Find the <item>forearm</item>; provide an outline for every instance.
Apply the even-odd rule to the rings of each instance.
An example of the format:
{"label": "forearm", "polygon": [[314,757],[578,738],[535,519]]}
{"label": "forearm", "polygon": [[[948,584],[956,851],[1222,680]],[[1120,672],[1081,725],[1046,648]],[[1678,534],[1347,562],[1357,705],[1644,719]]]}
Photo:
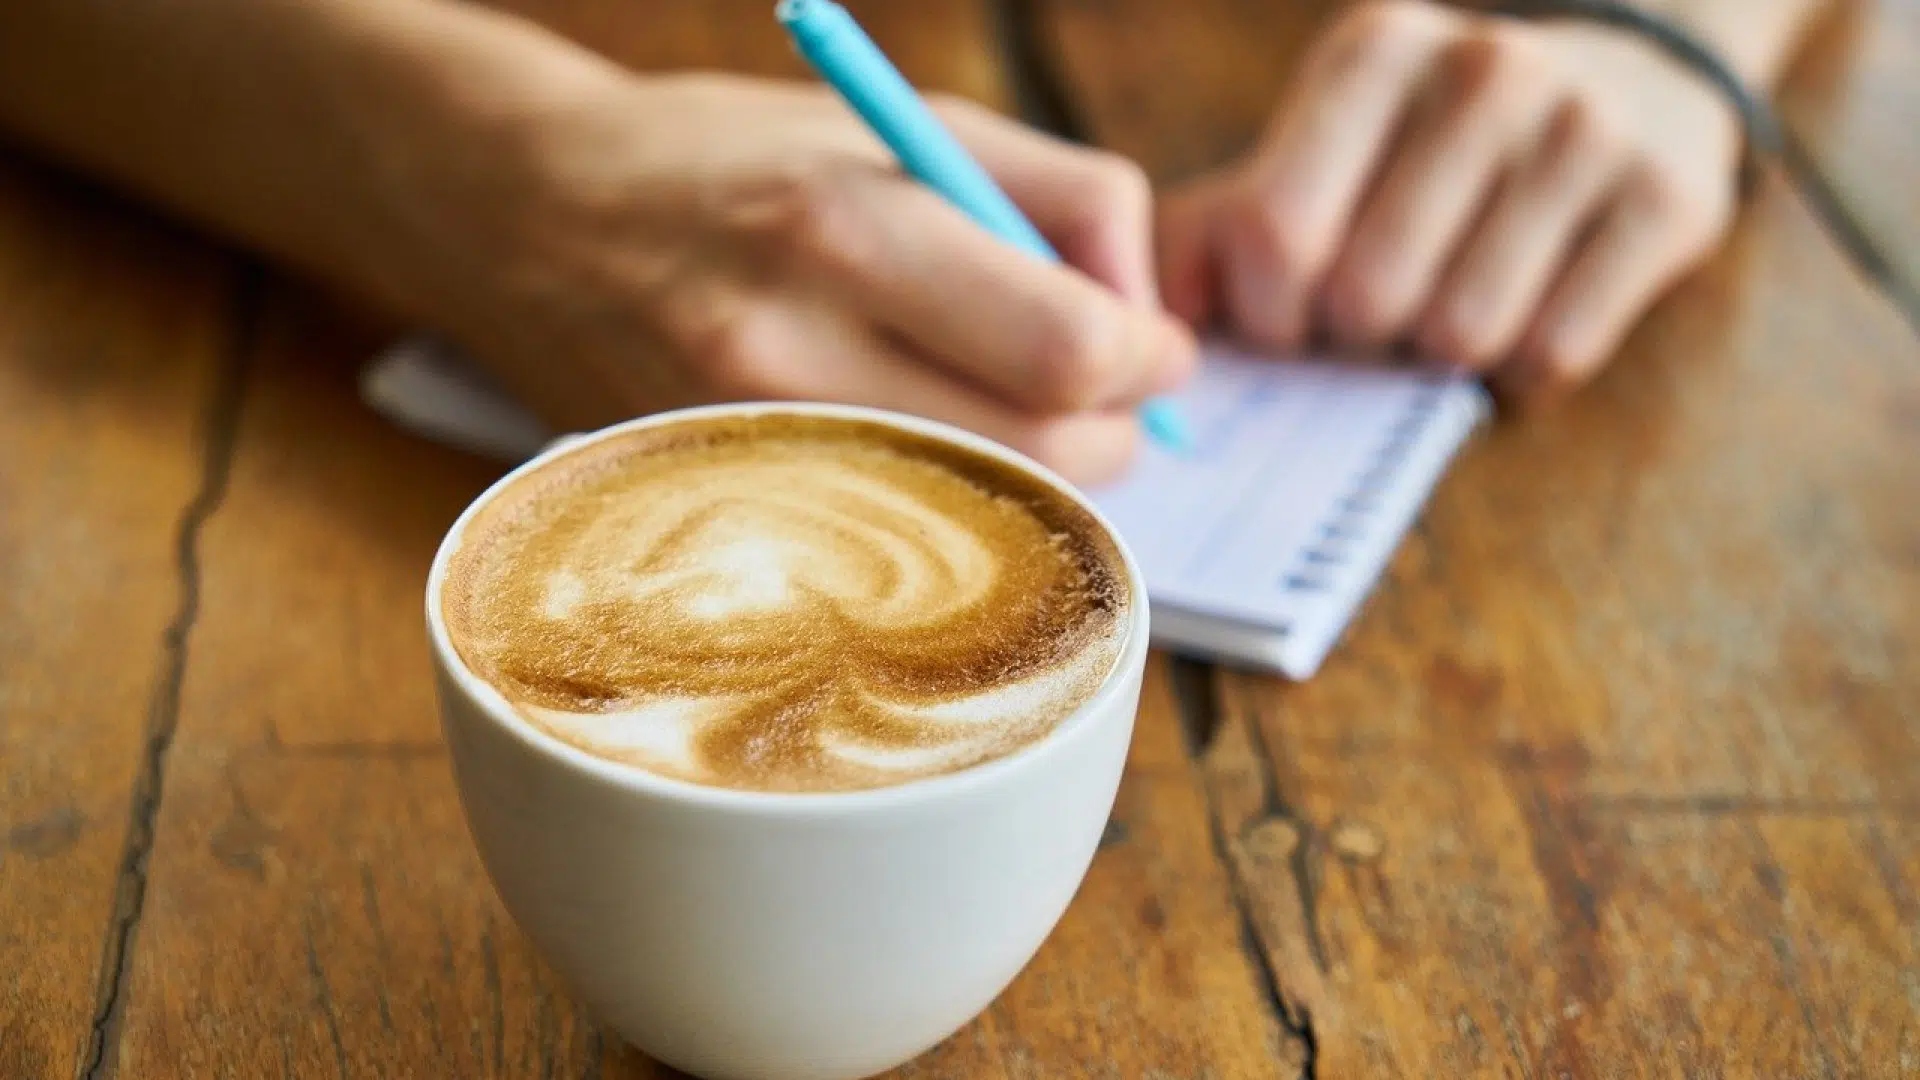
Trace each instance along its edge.
{"label": "forearm", "polygon": [[561,110],[615,73],[595,58],[520,21],[437,0],[9,0],[0,6],[0,128],[274,255],[405,308],[420,307],[423,284],[407,268],[423,257],[409,246],[440,244],[459,205],[514,205],[474,189],[529,183],[510,158],[544,110]]}

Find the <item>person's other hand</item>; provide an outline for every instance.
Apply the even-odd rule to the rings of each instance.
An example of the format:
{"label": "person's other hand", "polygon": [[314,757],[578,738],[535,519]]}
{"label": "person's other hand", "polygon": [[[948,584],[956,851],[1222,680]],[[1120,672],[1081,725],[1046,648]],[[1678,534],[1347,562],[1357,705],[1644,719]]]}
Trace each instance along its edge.
{"label": "person's other hand", "polygon": [[1194,361],[1192,335],[1159,307],[1153,278],[1150,191],[1138,169],[1118,158],[1064,144],[969,104],[939,102],[944,119],[1064,256],[1071,269],[1032,258],[987,234],[934,194],[901,176],[891,158],[843,104],[821,89],[705,74],[634,82],[542,122],[520,158],[534,160],[526,185],[480,178],[463,196],[474,205],[442,213],[450,235],[465,223],[507,215],[494,240],[447,239],[448,246],[503,254],[450,276],[431,305],[512,389],[555,424],[589,428],[645,411],[728,399],[813,399],[872,405],[948,421],[1013,446],[1080,482],[1107,477],[1124,465],[1135,443],[1137,403],[1182,381]]}
{"label": "person's other hand", "polygon": [[1258,148],[1247,160],[1174,196],[1160,213],[1162,288],[1170,307],[1192,321],[1223,317],[1235,331],[1267,345],[1292,348],[1315,336],[1360,351],[1406,345],[1440,363],[1490,373],[1495,387],[1523,403],[1554,398],[1596,374],[1647,306],[1716,246],[1732,219],[1740,139],[1735,116],[1706,85],[1645,44],[1608,30],[1570,24],[1533,24],[1461,12],[1417,0],[1387,0],[1351,9],[1318,39]]}

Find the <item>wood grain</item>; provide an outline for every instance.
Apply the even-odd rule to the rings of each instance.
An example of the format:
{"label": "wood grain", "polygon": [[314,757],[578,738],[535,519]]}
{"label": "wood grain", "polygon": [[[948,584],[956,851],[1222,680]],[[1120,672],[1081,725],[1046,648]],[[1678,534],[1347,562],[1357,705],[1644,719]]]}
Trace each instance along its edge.
{"label": "wood grain", "polygon": [[985,1015],[935,1051],[899,1072],[908,1077],[1056,1076],[1111,1077],[1295,1077],[1305,1062],[1306,1047],[1296,1034],[1283,1030],[1257,964],[1242,950],[1242,930],[1230,880],[1211,835],[1203,790],[1186,746],[1163,657],[1152,658],[1126,772],[1102,848],[1073,905],[1035,960]]}
{"label": "wood grain", "polygon": [[0,1076],[33,1077],[70,1073],[96,1021],[96,972],[117,962],[120,929],[132,919],[138,868],[121,865],[130,816],[143,829],[146,805],[155,797],[151,759],[170,722],[170,690],[184,656],[175,631],[189,615],[181,545],[205,503],[210,432],[233,308],[233,262],[209,247],[8,155],[0,160],[0,973]]}
{"label": "wood grain", "polygon": [[[240,1075],[403,1075],[433,1066],[457,1075],[664,1075],[597,1033],[537,959],[494,897],[465,835],[438,736],[418,605],[422,577],[442,530],[491,475],[488,467],[389,430],[354,397],[351,366],[371,344],[342,331],[337,317],[276,304],[253,359],[228,495],[204,534],[206,574],[189,670],[115,1068],[121,1076],[190,1075],[183,1062],[209,1062]],[[1109,841],[1068,917],[1031,967],[985,1017],[904,1072],[915,1077],[1029,1076],[1071,1063],[1106,1061],[1110,1076],[1268,1076],[1301,1050],[1285,1041],[1241,936],[1226,872],[1214,853],[1199,787],[1157,665]]]}
{"label": "wood grain", "polygon": [[121,1075],[187,1075],[196,1060],[238,1075],[388,1074],[442,1059],[456,1075],[483,1075],[529,1050],[505,1037],[529,1037],[534,1054],[584,1054],[596,1049],[573,1037],[572,1011],[526,952],[493,924],[486,883],[465,840],[438,737],[419,607],[423,573],[442,530],[493,474],[484,464],[421,444],[386,426],[357,401],[353,372],[377,342],[280,292],[262,314],[244,374],[245,389],[226,499],[204,530],[200,607],[162,805],[137,953],[126,990],[115,1066]]}
{"label": "wood grain", "polygon": [[[1080,896],[1035,962],[989,1012],[901,1075],[1170,1077],[1691,1075],[1896,1076],[1920,1070],[1920,558],[1920,345],[1846,273],[1796,204],[1776,188],[1762,193],[1725,256],[1660,310],[1602,382],[1556,418],[1498,428],[1465,456],[1328,670],[1304,687],[1156,659],[1113,825]],[[31,168],[0,161],[0,946],[0,1076],[666,1076],[595,1029],[507,919],[471,852],[439,742],[418,607],[423,570],[442,529],[497,469],[391,431],[356,400],[354,371],[378,340],[372,327],[291,287],[266,288],[223,254]],[[1032,0],[1020,5],[1079,125],[1169,180],[1218,164],[1246,143],[1329,1]],[[1911,231],[1912,90],[1900,67],[1920,51],[1920,0],[1882,0],[1824,38],[1795,79],[1790,109],[1879,225]],[[697,65],[797,74],[760,0],[513,0],[507,5],[642,70]],[[1004,106],[1012,98],[984,3],[872,3],[856,11],[918,81]]]}
{"label": "wood grain", "polygon": [[[440,742],[419,605],[425,570],[443,529],[498,470],[393,431],[358,402],[353,373],[376,341],[310,298],[278,291],[261,318],[244,376],[245,390],[226,499],[204,530],[204,579],[144,914],[109,1065],[100,1075],[645,1076],[667,1075],[596,1029],[532,952],[495,898],[466,837]],[[909,1076],[1296,1076],[1304,1048],[1282,1030],[1254,953],[1249,952],[1161,668],[1156,666],[1109,840],[1065,921],[1033,964],[983,1018],[902,1072]],[[945,58],[923,82],[954,85],[987,54],[987,42],[955,30],[986,25],[957,4],[930,7],[928,21],[874,20],[923,37],[898,54]],[[773,58],[735,40],[719,46],[725,13],[710,26],[685,13],[647,42],[608,50],[638,64],[701,59],[753,70]],[[610,8],[541,11],[571,33],[612,35]],[[968,90],[991,98],[991,79]]]}
{"label": "wood grain", "polygon": [[[489,5],[520,14],[638,71],[714,68],[774,77],[812,77],[774,20],[772,0],[651,0],[643,5],[626,0],[499,0]],[[992,5],[976,0],[917,0],[909,4],[879,0],[852,0],[845,5],[888,56],[922,88],[966,96],[1003,109],[1009,106],[1012,91],[994,41],[996,25]]]}
{"label": "wood grain", "polygon": [[1316,29],[1343,0],[1293,0],[1283,3],[1196,0],[1174,4],[1153,0],[1029,0],[1033,30],[1064,106],[1079,134],[1137,160],[1157,181],[1175,181],[1223,164],[1245,149],[1261,129]]}
{"label": "wood grain", "polygon": [[[1762,192],[1725,254],[1660,309],[1598,384],[1555,417],[1501,425],[1460,461],[1340,651],[1313,683],[1292,687],[1256,674],[1193,672],[1198,716],[1218,715],[1202,757],[1212,810],[1288,1016],[1312,1035],[1317,1076],[1905,1075],[1920,1066],[1912,849],[1920,840],[1920,679],[1911,663],[1920,639],[1920,347],[1888,306],[1863,288],[1778,183]],[[1143,0],[1041,4],[1067,98],[1092,138],[1143,157],[1156,176],[1184,176],[1242,147],[1258,128],[1279,82],[1240,59],[1222,80],[1169,79],[1157,57],[1297,55],[1312,23],[1298,11],[1212,0],[1164,8]],[[1886,135],[1877,163],[1914,149],[1913,131],[1891,135],[1905,91],[1876,96],[1870,87],[1839,110],[1795,109],[1818,143],[1826,117],[1850,117]],[[1888,174],[1842,157],[1845,180],[1884,208],[1912,194]],[[1919,37],[1873,46],[1877,54],[1910,54]]]}

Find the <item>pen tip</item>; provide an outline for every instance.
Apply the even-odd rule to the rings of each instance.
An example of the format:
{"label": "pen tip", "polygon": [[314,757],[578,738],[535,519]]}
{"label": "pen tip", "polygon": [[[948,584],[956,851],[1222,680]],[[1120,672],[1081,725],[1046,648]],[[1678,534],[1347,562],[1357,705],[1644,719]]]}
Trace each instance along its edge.
{"label": "pen tip", "polygon": [[1185,419],[1170,403],[1163,401],[1151,401],[1141,408],[1141,421],[1149,436],[1163,449],[1178,454],[1185,454],[1193,448],[1193,434]]}

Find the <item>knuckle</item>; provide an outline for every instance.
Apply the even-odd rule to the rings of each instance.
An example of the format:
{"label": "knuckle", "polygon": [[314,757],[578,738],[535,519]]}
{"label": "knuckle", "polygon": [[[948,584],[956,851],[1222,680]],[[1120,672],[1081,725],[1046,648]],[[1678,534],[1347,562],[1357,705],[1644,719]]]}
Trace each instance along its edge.
{"label": "knuckle", "polygon": [[1064,474],[1074,469],[1073,446],[1063,435],[1064,427],[1056,424],[1044,424],[1038,426],[1022,440],[1021,450],[1044,466]]}
{"label": "knuckle", "polygon": [[1590,95],[1574,94],[1563,99],[1555,108],[1552,120],[1557,148],[1562,156],[1571,161],[1586,161],[1602,163],[1615,162],[1625,157],[1628,141],[1625,127],[1615,111]]}
{"label": "knuckle", "polygon": [[1422,350],[1441,360],[1475,371],[1483,371],[1490,367],[1498,357],[1500,347],[1487,320],[1469,317],[1457,304],[1442,304],[1420,330],[1420,345]]}
{"label": "knuckle", "polygon": [[1554,80],[1554,70],[1545,49],[1529,28],[1503,21],[1493,21],[1459,37],[1445,51],[1443,63],[1451,76],[1451,88],[1461,99],[1497,101],[1502,104],[1521,105],[1531,96],[1543,92]]}
{"label": "knuckle", "polygon": [[1532,88],[1544,85],[1553,80],[1557,69],[1546,46],[1531,26],[1507,20],[1493,20],[1483,24],[1477,36],[1484,40],[1490,68],[1496,82],[1507,88]]}
{"label": "knuckle", "polygon": [[1098,400],[1106,373],[1110,336],[1095,313],[1084,309],[1054,313],[1042,323],[1036,341],[1032,369],[1032,393],[1040,407],[1073,411],[1090,407]]}
{"label": "knuckle", "polygon": [[1324,267],[1325,245],[1317,241],[1313,231],[1301,224],[1301,216],[1291,211],[1289,193],[1277,190],[1264,199],[1242,200],[1231,221],[1231,246],[1238,248],[1242,260],[1270,267],[1275,277],[1289,283],[1304,284],[1317,277]]}
{"label": "knuckle", "polygon": [[1074,421],[1043,422],[1026,433],[1017,449],[1076,483],[1098,483],[1114,478],[1130,460],[1137,446],[1138,437],[1135,425],[1131,422],[1090,424]]}
{"label": "knuckle", "polygon": [[785,397],[786,388],[780,376],[785,333],[781,322],[769,308],[747,306],[707,325],[697,336],[694,348],[702,360],[707,382],[713,391],[726,398]]}
{"label": "knuckle", "polygon": [[1731,221],[1733,205],[1731,180],[1721,183],[1682,176],[1674,171],[1645,164],[1635,170],[1630,182],[1632,194],[1648,213],[1667,224],[1679,247],[1689,255],[1697,255],[1709,248]]}
{"label": "knuckle", "polygon": [[1335,273],[1327,283],[1326,292],[1327,315],[1341,335],[1350,341],[1369,344],[1379,342],[1390,336],[1391,329],[1389,313],[1380,290],[1364,274],[1343,270]]}
{"label": "knuckle", "polygon": [[1352,8],[1341,24],[1341,32],[1351,41],[1359,43],[1376,43],[1393,42],[1429,31],[1436,15],[1427,5],[1413,0],[1366,0]]}
{"label": "knuckle", "polygon": [[780,175],[771,198],[772,210],[767,217],[788,259],[802,264],[854,268],[869,265],[873,247],[872,231],[844,170],[826,167],[808,167]]}
{"label": "knuckle", "polygon": [[1431,37],[1435,32],[1438,14],[1427,5],[1409,0],[1367,0],[1352,7],[1328,32],[1315,60],[1315,64],[1333,72],[1352,74],[1379,66],[1395,66],[1408,54],[1410,45]]}
{"label": "knuckle", "polygon": [[1381,345],[1398,336],[1411,312],[1412,300],[1406,288],[1377,266],[1356,259],[1342,262],[1330,276],[1326,291],[1329,318],[1348,339],[1367,345]]}
{"label": "knuckle", "polygon": [[1142,216],[1152,205],[1152,187],[1146,172],[1137,162],[1116,154],[1102,151],[1097,153],[1095,161],[1097,182],[1090,186],[1090,194],[1099,201],[1101,212],[1118,211],[1124,215]]}
{"label": "knuckle", "polygon": [[1550,334],[1541,341],[1536,350],[1537,375],[1536,384],[1547,396],[1554,396],[1575,388],[1584,382],[1598,362],[1594,345],[1583,339],[1578,339],[1566,334]]}

